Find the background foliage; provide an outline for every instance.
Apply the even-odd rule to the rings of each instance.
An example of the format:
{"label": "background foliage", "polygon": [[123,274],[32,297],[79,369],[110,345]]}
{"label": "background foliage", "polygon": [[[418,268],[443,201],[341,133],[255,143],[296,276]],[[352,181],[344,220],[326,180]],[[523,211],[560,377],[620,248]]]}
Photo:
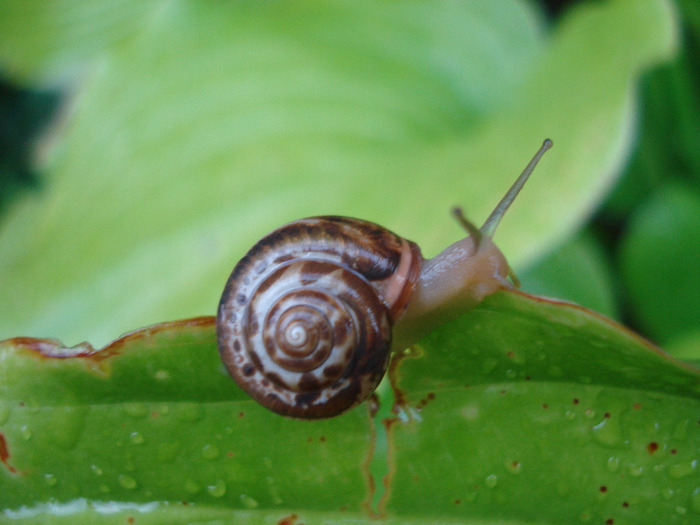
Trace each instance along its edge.
{"label": "background foliage", "polygon": [[[556,144],[496,239],[521,275],[525,290],[574,300],[619,319],[679,354],[692,356],[698,332],[698,216],[698,9],[694,2],[678,3],[679,25],[633,37],[634,18],[621,22],[584,2],[572,11],[550,6],[549,21],[530,3],[497,2],[462,21],[455,6],[371,10],[350,32],[331,30],[333,10],[275,6],[194,8],[186,3],[101,3],[99,9],[78,1],[52,4],[2,2],[1,62],[4,67],[1,277],[4,297],[0,337],[24,334],[104,344],[126,330],[167,319],[211,313],[227,271],[248,245],[275,226],[303,215],[338,213],[373,219],[420,243],[429,257],[460,235],[446,213],[453,204],[461,203],[476,220],[483,218],[545,135]],[[639,91],[624,75],[625,52],[632,72],[641,71],[642,59],[678,40],[674,60],[642,76]],[[240,8],[242,15],[228,29],[223,21]],[[574,20],[582,21],[576,37],[565,35]],[[651,3],[659,21],[669,4]],[[346,17],[363,8],[339,4]],[[412,26],[414,16],[431,23]],[[607,39],[615,53],[603,50]],[[568,45],[577,58],[566,57]]]}
{"label": "background foliage", "polygon": [[[4,68],[0,154],[0,336],[56,337],[71,345],[87,339],[99,347],[125,331],[166,320],[212,313],[231,266],[256,238],[289,219],[324,213],[352,215],[376,221],[416,241],[429,257],[461,234],[447,210],[460,203],[477,222],[485,217],[546,135],[556,142],[504,222],[496,238],[529,291],[575,301],[630,325],[682,358],[700,359],[700,214],[699,9],[694,1],[616,0],[547,6],[525,1],[375,3],[62,1],[56,3],[0,1],[0,67]],[[216,357],[211,318],[161,325],[123,338],[94,356],[88,343],[73,350],[83,357],[58,359],[65,350],[59,343],[17,338],[0,344],[0,500],[8,517],[32,523],[45,519],[154,522],[231,519],[292,524],[303,509],[303,521],[354,522],[377,513],[394,523],[449,519],[476,522],[691,523],[700,511],[698,472],[697,370],[669,358],[623,328],[578,307],[499,293],[470,314],[440,328],[408,353],[378,394],[381,410],[373,415],[368,404],[330,421],[310,423],[282,419],[256,406],[223,373]],[[404,411],[391,410],[402,395]]]}

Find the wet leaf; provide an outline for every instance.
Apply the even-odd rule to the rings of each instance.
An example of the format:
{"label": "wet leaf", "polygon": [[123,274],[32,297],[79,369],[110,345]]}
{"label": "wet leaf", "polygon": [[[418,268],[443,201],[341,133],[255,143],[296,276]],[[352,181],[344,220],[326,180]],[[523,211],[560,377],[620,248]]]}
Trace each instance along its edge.
{"label": "wet leaf", "polygon": [[[97,352],[86,346],[67,351],[54,342],[25,338],[0,342],[0,428],[5,452],[0,465],[0,503],[5,517],[26,523],[87,519],[110,523],[136,516],[138,523],[184,523],[212,518],[256,523],[280,523],[296,514],[299,523],[371,522],[381,513],[387,523],[421,523],[438,521],[571,523],[585,517],[593,522],[690,523],[699,512],[696,490],[699,442],[700,372],[673,359],[609,320],[574,305],[552,302],[518,293],[502,292],[485,300],[477,309],[442,327],[396,361],[391,373],[395,389],[381,393],[382,408],[373,420],[366,403],[340,417],[323,421],[301,421],[282,418],[253,403],[227,376],[218,360],[212,317],[158,325],[128,335]],[[402,405],[397,415],[390,410],[394,399]]]}

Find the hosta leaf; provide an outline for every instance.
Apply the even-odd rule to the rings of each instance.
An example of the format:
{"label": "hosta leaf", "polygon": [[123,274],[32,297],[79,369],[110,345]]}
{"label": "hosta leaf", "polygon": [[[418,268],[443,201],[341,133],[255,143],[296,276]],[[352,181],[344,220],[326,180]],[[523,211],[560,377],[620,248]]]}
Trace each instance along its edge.
{"label": "hosta leaf", "polygon": [[58,337],[72,345],[85,338],[100,346],[127,329],[169,319],[213,313],[221,287],[233,264],[256,239],[289,219],[327,213],[351,215],[373,220],[417,241],[429,257],[461,234],[448,217],[449,207],[461,203],[476,222],[482,220],[547,135],[556,143],[504,223],[496,239],[516,269],[571,233],[605,194],[630,147],[635,116],[635,81],[646,68],[671,55],[676,45],[675,23],[671,2],[660,0],[621,0],[581,3],[550,30],[530,3],[509,0],[454,2],[199,2],[170,0],[143,4],[66,2],[48,5],[16,1],[3,6],[6,31],[0,31],[0,53],[12,71],[34,78],[64,78],[72,71],[73,101],[54,137],[55,151],[46,160],[47,191],[24,198],[8,211],[0,237],[0,336]]}
{"label": "hosta leaf", "polygon": [[[255,404],[227,377],[218,359],[212,317],[169,323],[134,332],[96,352],[85,345],[69,352],[54,342],[23,338],[0,342],[0,428],[3,450],[0,472],[0,505],[5,517],[26,523],[86,520],[186,523],[210,518],[262,523],[368,523],[383,515],[385,523],[421,523],[443,521],[459,523],[571,523],[582,519],[596,523],[693,523],[700,514],[697,486],[700,443],[700,372],[673,359],[610,321],[577,306],[504,291],[488,299],[471,312],[442,327],[395,361],[391,373],[393,388],[380,394],[380,410],[373,419],[367,403],[334,420],[300,421],[280,417]],[[394,400],[400,411],[390,412]]]}

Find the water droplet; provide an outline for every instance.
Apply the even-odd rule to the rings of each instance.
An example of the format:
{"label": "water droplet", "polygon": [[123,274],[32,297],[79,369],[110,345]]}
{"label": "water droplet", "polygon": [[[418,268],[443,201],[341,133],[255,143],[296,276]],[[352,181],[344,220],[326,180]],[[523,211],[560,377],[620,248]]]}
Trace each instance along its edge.
{"label": "water droplet", "polygon": [[677,506],[675,510],[677,514],[682,515],[686,514],[687,510],[685,507],[681,506]]}
{"label": "water droplet", "polygon": [[184,404],[180,407],[176,413],[176,417],[180,420],[189,422],[193,422],[198,420],[202,418],[204,414],[204,409],[200,404],[190,403],[188,404]]}
{"label": "water droplet", "polygon": [[663,489],[661,495],[662,493],[662,498],[666,501],[670,501],[673,497],[675,492],[672,488],[668,487],[664,489]]}
{"label": "water droplet", "polygon": [[469,421],[476,421],[479,417],[480,411],[479,406],[475,405],[469,405],[464,407],[460,410],[460,414]]}
{"label": "water droplet", "polygon": [[103,470],[99,467],[98,466],[93,464],[93,465],[90,466],[91,469],[95,475],[99,476],[103,475]]}
{"label": "water droplet", "polygon": [[272,469],[272,460],[268,457],[264,457],[263,459],[263,463],[266,468],[268,469]]}
{"label": "water droplet", "polygon": [[159,414],[164,416],[169,414],[171,409],[170,405],[168,404],[162,404],[157,408],[156,412],[160,413]]}
{"label": "water droplet", "polygon": [[560,366],[554,365],[552,365],[547,371],[547,372],[550,376],[555,378],[559,378],[564,376],[564,373]]}
{"label": "water droplet", "polygon": [[137,431],[135,431],[130,434],[129,439],[132,445],[139,445],[144,443],[145,439],[142,434]]}
{"label": "water droplet", "polygon": [[506,462],[506,469],[510,472],[514,474],[518,474],[521,471],[522,465],[519,461],[512,461],[510,462]]}
{"label": "water droplet", "polygon": [[564,415],[566,420],[570,420],[568,421],[574,420],[576,416],[575,412],[571,410],[567,410]]}
{"label": "water droplet", "polygon": [[10,414],[10,406],[6,404],[0,404],[0,424],[3,424],[7,422],[9,418]]}
{"label": "water droplet", "polygon": [[620,465],[620,460],[618,457],[612,456],[608,458],[607,464],[607,468],[609,472],[615,472],[619,469]]}
{"label": "water droplet", "polygon": [[584,410],[584,414],[586,418],[591,419],[595,417],[596,413],[596,411],[592,409],[588,408]]}
{"label": "water droplet", "polygon": [[155,372],[154,377],[157,381],[161,381],[162,382],[166,381],[170,379],[170,372],[166,370],[159,370]]}
{"label": "water droplet", "polygon": [[85,421],[87,414],[87,407],[79,406],[81,407],[70,406],[72,407],[55,407],[44,416],[42,416],[42,432],[51,436],[52,443],[66,450],[74,449],[84,429]]}
{"label": "water droplet", "polygon": [[491,372],[497,367],[498,363],[497,359],[491,358],[486,358],[482,363],[481,369],[482,373],[487,374]]}
{"label": "water droplet", "polygon": [[45,483],[50,487],[53,487],[57,485],[58,481],[57,477],[53,474],[49,473],[45,473],[44,476]]}
{"label": "water droplet", "polygon": [[508,369],[507,371],[506,369],[506,377],[509,379],[514,379],[517,377],[517,373],[516,371],[512,369]]}
{"label": "water droplet", "polygon": [[623,444],[623,437],[619,418],[614,417],[610,418],[605,418],[599,423],[592,428],[593,436],[594,440],[598,443],[607,446],[616,447]]}
{"label": "water droplet", "polygon": [[215,459],[219,457],[220,453],[219,448],[214,445],[206,444],[202,449],[202,454],[204,458],[209,459]]}
{"label": "water droplet", "polygon": [[32,437],[32,433],[30,429],[25,425],[23,426],[22,426],[20,430],[20,434],[23,439],[29,441]]}
{"label": "water droplet", "polygon": [[271,496],[274,504],[279,505],[283,503],[283,501],[280,497],[278,493],[274,484],[274,478],[268,476],[266,479]]}
{"label": "water droplet", "polygon": [[524,355],[523,355],[517,351],[513,351],[508,353],[508,357],[512,360],[512,362],[519,365],[523,365],[526,363],[526,359]]}
{"label": "water droplet", "polygon": [[492,488],[496,487],[496,486],[498,482],[498,476],[495,474],[491,474],[485,479],[485,483],[487,487]]}
{"label": "water droplet", "polygon": [[102,493],[108,493],[111,491],[110,487],[104,484],[100,484],[98,488],[98,490]]}
{"label": "water droplet", "polygon": [[690,507],[692,511],[696,513],[700,513],[700,487],[696,487],[694,491],[692,492],[691,497],[691,502]]}
{"label": "water droplet", "polygon": [[697,460],[693,460],[688,462],[678,463],[670,466],[668,470],[668,475],[673,479],[681,479],[686,477],[694,473],[697,469]]}
{"label": "water droplet", "polygon": [[126,474],[122,474],[118,476],[118,481],[121,486],[126,489],[131,490],[136,489],[138,485],[137,481],[131,476]]}
{"label": "water droplet", "polygon": [[207,486],[207,492],[211,495],[218,498],[223,496],[226,492],[226,483],[222,480],[217,480],[215,484]]}
{"label": "water droplet", "polygon": [[185,491],[189,493],[190,494],[196,494],[200,492],[201,490],[201,486],[195,482],[196,481],[190,479],[185,482],[184,487]]}
{"label": "water droplet", "polygon": [[250,509],[254,509],[258,507],[259,505],[258,501],[257,501],[253,498],[249,496],[241,494],[240,498],[241,502],[245,508]]}
{"label": "water droplet", "polygon": [[631,476],[636,477],[641,477],[644,472],[644,467],[640,465],[633,464],[629,464],[631,465],[628,465],[628,471]]}
{"label": "water droplet", "polygon": [[125,414],[131,417],[136,418],[141,418],[145,417],[148,413],[148,408],[145,404],[141,403],[126,403],[123,407]]}

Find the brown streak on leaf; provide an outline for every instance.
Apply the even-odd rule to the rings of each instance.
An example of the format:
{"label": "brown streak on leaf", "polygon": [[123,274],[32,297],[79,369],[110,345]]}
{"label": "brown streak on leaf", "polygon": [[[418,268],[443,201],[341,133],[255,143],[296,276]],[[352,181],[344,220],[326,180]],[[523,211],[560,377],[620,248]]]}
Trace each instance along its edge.
{"label": "brown streak on leaf", "polygon": [[16,474],[18,470],[9,463],[9,458],[10,456],[5,436],[0,432],[0,461],[11,473]]}

